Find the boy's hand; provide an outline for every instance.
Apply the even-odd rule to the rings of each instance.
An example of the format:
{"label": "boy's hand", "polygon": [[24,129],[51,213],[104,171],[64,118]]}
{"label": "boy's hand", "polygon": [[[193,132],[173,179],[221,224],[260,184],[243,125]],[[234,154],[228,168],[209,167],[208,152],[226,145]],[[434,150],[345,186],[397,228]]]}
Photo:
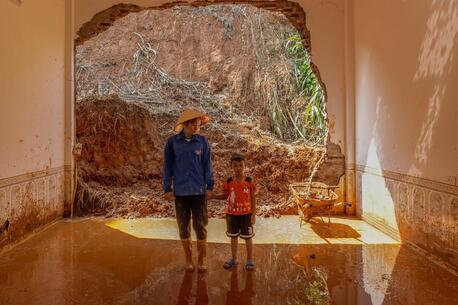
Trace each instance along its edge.
{"label": "boy's hand", "polygon": [[251,216],[251,224],[255,224],[256,220],[256,216],[257,215],[253,214]]}
{"label": "boy's hand", "polygon": [[170,202],[174,200],[175,198],[174,194],[172,193],[174,192],[168,192],[164,194],[164,198],[168,201]]}
{"label": "boy's hand", "polygon": [[206,200],[210,200],[213,199],[213,192],[209,190],[207,190],[205,194],[205,198]]}
{"label": "boy's hand", "polygon": [[217,193],[212,192],[211,197],[210,199],[225,200],[227,199],[224,193],[219,194]]}

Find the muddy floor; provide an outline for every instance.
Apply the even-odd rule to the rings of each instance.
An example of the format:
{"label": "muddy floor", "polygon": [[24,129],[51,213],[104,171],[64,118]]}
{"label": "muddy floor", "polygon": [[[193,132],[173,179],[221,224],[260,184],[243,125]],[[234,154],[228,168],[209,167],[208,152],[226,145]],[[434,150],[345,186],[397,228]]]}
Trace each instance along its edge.
{"label": "muddy floor", "polygon": [[245,271],[242,264],[230,272],[221,267],[230,250],[229,244],[217,242],[209,244],[209,269],[206,274],[186,273],[182,270],[182,255],[179,240],[140,238],[107,226],[108,220],[92,219],[73,221],[61,222],[34,236],[11,250],[0,255],[0,304],[16,305],[29,304],[253,304],[375,304],[429,305],[455,304],[458,297],[458,278],[441,269],[405,246],[394,244],[337,243],[333,244],[255,244],[254,251],[256,270],[252,272]]}

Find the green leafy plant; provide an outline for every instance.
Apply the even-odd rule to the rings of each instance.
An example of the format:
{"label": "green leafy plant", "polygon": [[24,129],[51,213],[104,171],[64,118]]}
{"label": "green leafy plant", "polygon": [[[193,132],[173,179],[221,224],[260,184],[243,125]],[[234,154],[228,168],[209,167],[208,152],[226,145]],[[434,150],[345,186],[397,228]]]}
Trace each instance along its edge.
{"label": "green leafy plant", "polygon": [[327,122],[327,117],[325,109],[325,98],[324,91],[317,77],[312,68],[310,55],[305,48],[303,44],[300,36],[298,34],[288,37],[286,47],[293,60],[294,66],[293,72],[301,98],[306,99],[306,105],[304,110],[298,114],[290,115],[290,117],[298,134],[310,143],[321,145],[325,144],[328,129]]}

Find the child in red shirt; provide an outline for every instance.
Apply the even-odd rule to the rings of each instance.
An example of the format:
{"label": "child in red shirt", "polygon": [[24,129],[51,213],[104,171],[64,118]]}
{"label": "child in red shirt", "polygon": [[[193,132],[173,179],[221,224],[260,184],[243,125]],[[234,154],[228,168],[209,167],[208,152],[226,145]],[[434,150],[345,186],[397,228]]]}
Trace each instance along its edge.
{"label": "child in red shirt", "polygon": [[245,266],[246,270],[254,270],[254,265],[252,255],[252,237],[254,236],[253,225],[255,222],[255,200],[256,186],[250,177],[244,176],[245,164],[244,157],[238,154],[234,154],[231,158],[231,167],[234,175],[228,179],[223,186],[223,194],[212,195],[216,199],[226,200],[226,216],[227,230],[226,235],[231,238],[231,242],[232,258],[225,262],[223,266],[228,269],[237,266],[237,255],[238,237],[245,239],[247,254],[247,260]]}

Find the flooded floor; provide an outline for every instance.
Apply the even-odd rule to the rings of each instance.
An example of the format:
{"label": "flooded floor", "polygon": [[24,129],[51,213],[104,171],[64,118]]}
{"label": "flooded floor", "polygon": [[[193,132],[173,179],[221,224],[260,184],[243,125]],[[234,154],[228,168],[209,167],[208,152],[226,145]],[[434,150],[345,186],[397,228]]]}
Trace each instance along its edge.
{"label": "flooded floor", "polygon": [[[245,271],[242,264],[232,271],[224,270],[221,265],[229,257],[230,247],[224,235],[224,223],[220,220],[212,220],[209,226],[209,271],[205,274],[183,272],[183,256],[174,221],[148,219],[130,220],[83,219],[59,222],[0,255],[0,305],[42,304],[91,304],[216,304],[341,304],[413,304],[417,305],[456,304],[458,299],[458,278],[433,264],[405,246],[399,244],[362,222],[355,220],[335,219],[329,228],[320,223],[299,227],[296,217],[280,219],[259,219],[255,227],[256,233],[254,251],[256,270],[251,272]],[[245,248],[241,246],[239,258],[243,261]]]}

